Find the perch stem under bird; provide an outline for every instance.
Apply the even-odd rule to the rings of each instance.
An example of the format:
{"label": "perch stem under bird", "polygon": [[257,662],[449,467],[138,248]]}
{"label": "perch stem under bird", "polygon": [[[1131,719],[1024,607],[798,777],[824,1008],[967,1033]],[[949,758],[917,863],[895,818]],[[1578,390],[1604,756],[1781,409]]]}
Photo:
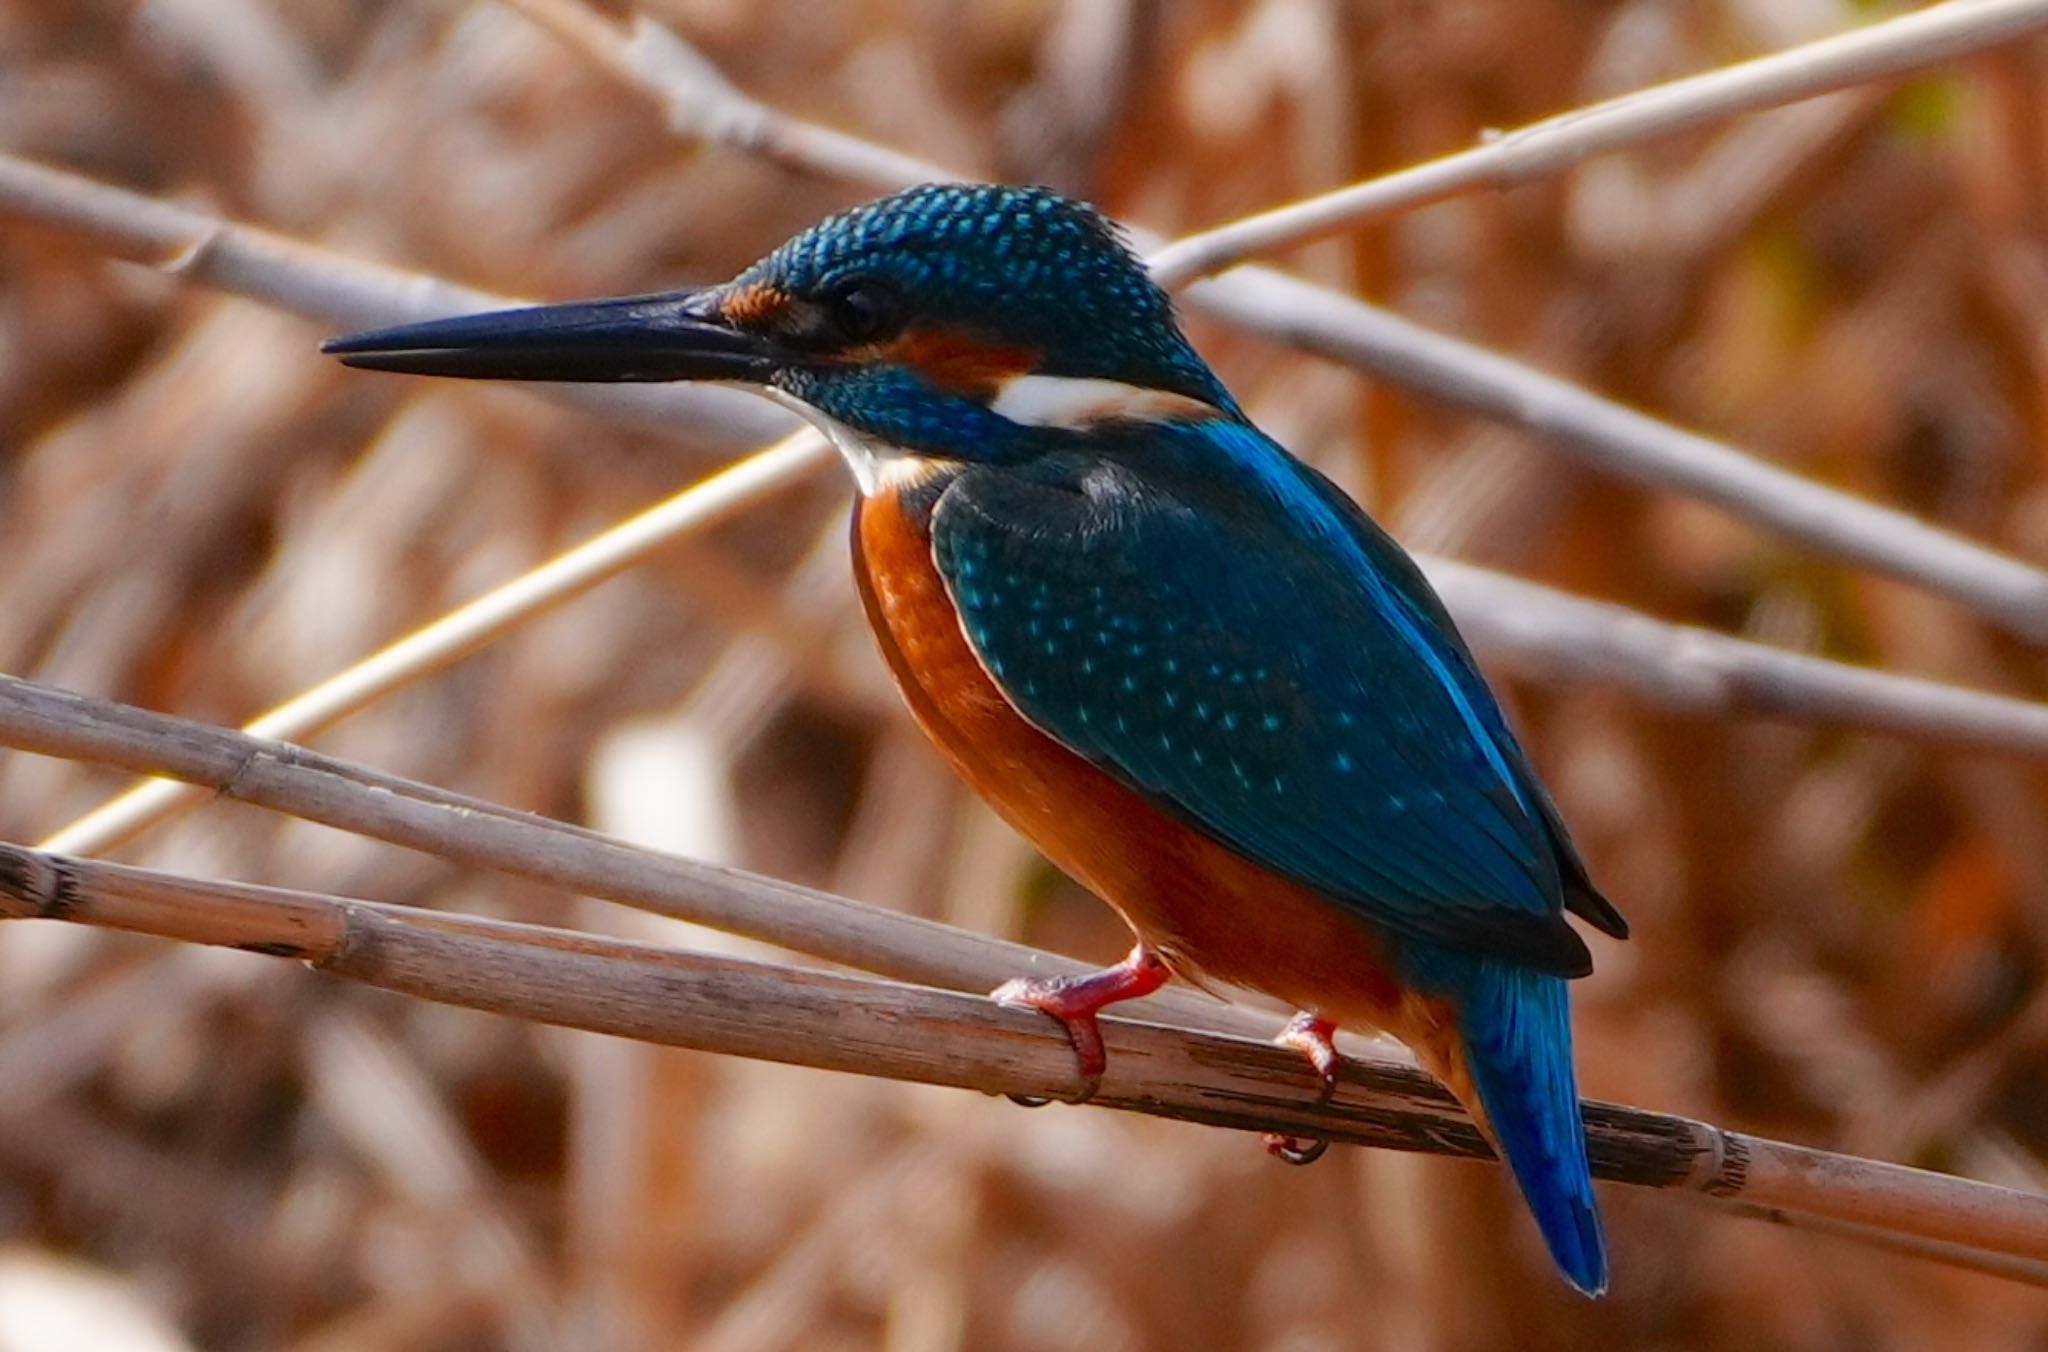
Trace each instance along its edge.
{"label": "perch stem under bird", "polygon": [[[968,184],[919,187],[827,219],[723,286],[434,321],[336,340],[325,349],[360,368],[457,377],[563,381],[713,381],[742,385],[796,409],[832,436],[859,484],[854,571],[872,629],[914,717],[964,778],[1064,870],[1116,906],[1139,937],[1127,961],[1092,977],[1010,981],[996,996],[1057,1017],[1074,1044],[1084,1099],[1104,1068],[1097,1011],[1177,976],[1271,993],[1304,1012],[1289,1035],[1327,1085],[1336,1026],[1380,1028],[1397,1036],[1460,1098],[1509,1164],[1560,1269],[1580,1291],[1601,1293],[1608,1271],[1572,1064],[1567,981],[1592,967],[1567,911],[1619,939],[1627,925],[1593,885],[1561,819],[1444,608],[1410,558],[1335,486],[1258,431],[1180,331],[1169,300],[1099,212],[1042,190]],[[1275,1151],[1300,1157],[1315,1148],[1280,1140]]]}

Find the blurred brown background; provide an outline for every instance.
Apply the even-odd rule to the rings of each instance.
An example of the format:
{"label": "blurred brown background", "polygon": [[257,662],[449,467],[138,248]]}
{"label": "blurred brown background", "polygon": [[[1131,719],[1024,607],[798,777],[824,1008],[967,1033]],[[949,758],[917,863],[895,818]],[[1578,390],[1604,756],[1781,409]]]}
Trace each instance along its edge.
{"label": "blurred brown background", "polygon": [[[2048,1301],[2037,1290],[1608,1188],[1616,1285],[1597,1307],[1566,1292],[1495,1169],[1351,1150],[1291,1171],[1237,1134],[630,1046],[370,994],[273,961],[21,924],[0,932],[0,1348],[704,1349],[1997,1348],[2048,1347]],[[1297,253],[1288,265],[1612,396],[2037,561],[2048,561],[2042,389],[2048,292],[2048,46],[2034,44],[1884,87],[1714,127],[1506,194],[1467,197]],[[56,230],[0,223],[0,670],[233,724],[772,435],[777,415],[634,434],[517,391],[361,377],[316,357],[317,327],[116,262]],[[2048,1186],[2048,839],[2037,767],[1815,728],[1677,718],[1593,687],[1508,689],[1596,873],[1637,927],[1577,990],[1586,1092],[1789,1138],[2038,1189]],[[492,4],[233,0],[0,4],[0,147],[369,257],[505,292],[559,298],[716,279],[862,190],[672,137],[655,108],[515,11]],[[1496,128],[1839,29],[1880,8],[1836,0],[995,0],[653,0],[642,6],[760,99],[980,176],[1049,182],[1165,232],[1182,231],[1463,146]],[[1118,924],[961,794],[896,707],[857,620],[841,554],[844,485],[815,479],[322,737],[321,747],[417,778],[1087,957],[1121,952]],[[1197,338],[1263,425],[1351,485],[1408,542],[1761,641],[2007,692],[2041,693],[2041,657],[1945,600],[1796,551],[1711,509],[1597,479],[1528,440],[1257,340],[1197,325]],[[707,944],[724,941],[241,808],[213,807],[122,851],[159,867]],[[0,838],[36,840],[121,785],[98,770],[0,755]]]}

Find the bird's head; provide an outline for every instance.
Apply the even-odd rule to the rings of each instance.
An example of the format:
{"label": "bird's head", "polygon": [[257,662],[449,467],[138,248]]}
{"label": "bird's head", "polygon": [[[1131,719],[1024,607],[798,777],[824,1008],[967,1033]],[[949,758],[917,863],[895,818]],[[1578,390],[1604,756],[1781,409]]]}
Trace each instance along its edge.
{"label": "bird's head", "polygon": [[408,325],[331,341],[323,349],[363,368],[458,377],[556,381],[712,381],[742,384],[797,408],[830,431],[860,472],[893,455],[1002,462],[1117,425],[1237,415],[1229,396],[1180,331],[1170,302],[1107,219],[1091,207],[1039,188],[931,184],[852,208],[796,236],[727,284],[695,290],[530,308]]}

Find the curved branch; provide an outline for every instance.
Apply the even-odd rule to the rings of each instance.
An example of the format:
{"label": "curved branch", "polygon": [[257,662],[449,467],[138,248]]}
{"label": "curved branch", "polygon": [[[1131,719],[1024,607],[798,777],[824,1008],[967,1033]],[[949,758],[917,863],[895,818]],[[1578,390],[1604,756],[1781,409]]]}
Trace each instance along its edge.
{"label": "curved branch", "polygon": [[[311,893],[218,883],[0,845],[0,916],[64,920],[297,959],[337,976],[424,999],[649,1042],[998,1094],[1054,1097],[1075,1090],[1073,1055],[1062,1033],[1041,1017],[954,992]],[[1606,1180],[1699,1194],[1754,1216],[1873,1239],[1917,1254],[2048,1285],[2048,1198],[1968,1180],[1821,1151],[1617,1105],[1588,1102],[1584,1109],[1594,1172]],[[1103,1026],[1110,1064],[1093,1104],[1233,1129],[1315,1136],[1336,1142],[1473,1158],[1492,1154],[1451,1095],[1418,1069],[1386,1061],[1345,1061],[1336,1092],[1326,1101],[1294,1052],[1265,1043],[1111,1017]]]}
{"label": "curved branch", "polygon": [[[731,932],[843,965],[955,990],[985,991],[1020,973],[1081,973],[1090,969],[1072,960],[796,885],[635,846],[589,830],[278,742],[0,675],[0,745],[182,780],[232,799],[455,861]],[[1175,1019],[1262,1036],[1277,1030],[1280,1020],[1175,989],[1146,998],[1148,1007],[1173,1010]]]}

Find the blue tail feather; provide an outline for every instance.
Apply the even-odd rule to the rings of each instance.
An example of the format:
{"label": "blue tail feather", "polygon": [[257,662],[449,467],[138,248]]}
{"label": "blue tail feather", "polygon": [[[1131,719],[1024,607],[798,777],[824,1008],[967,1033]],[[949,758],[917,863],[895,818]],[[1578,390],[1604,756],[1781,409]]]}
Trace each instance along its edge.
{"label": "blue tail feather", "polygon": [[1602,1225],[1593,1193],[1574,1073],[1566,980],[1492,960],[1435,951],[1425,960],[1437,988],[1457,1002],[1468,1068],[1495,1136],[1557,1264],[1577,1289],[1595,1297],[1607,1289],[1608,1265]]}

